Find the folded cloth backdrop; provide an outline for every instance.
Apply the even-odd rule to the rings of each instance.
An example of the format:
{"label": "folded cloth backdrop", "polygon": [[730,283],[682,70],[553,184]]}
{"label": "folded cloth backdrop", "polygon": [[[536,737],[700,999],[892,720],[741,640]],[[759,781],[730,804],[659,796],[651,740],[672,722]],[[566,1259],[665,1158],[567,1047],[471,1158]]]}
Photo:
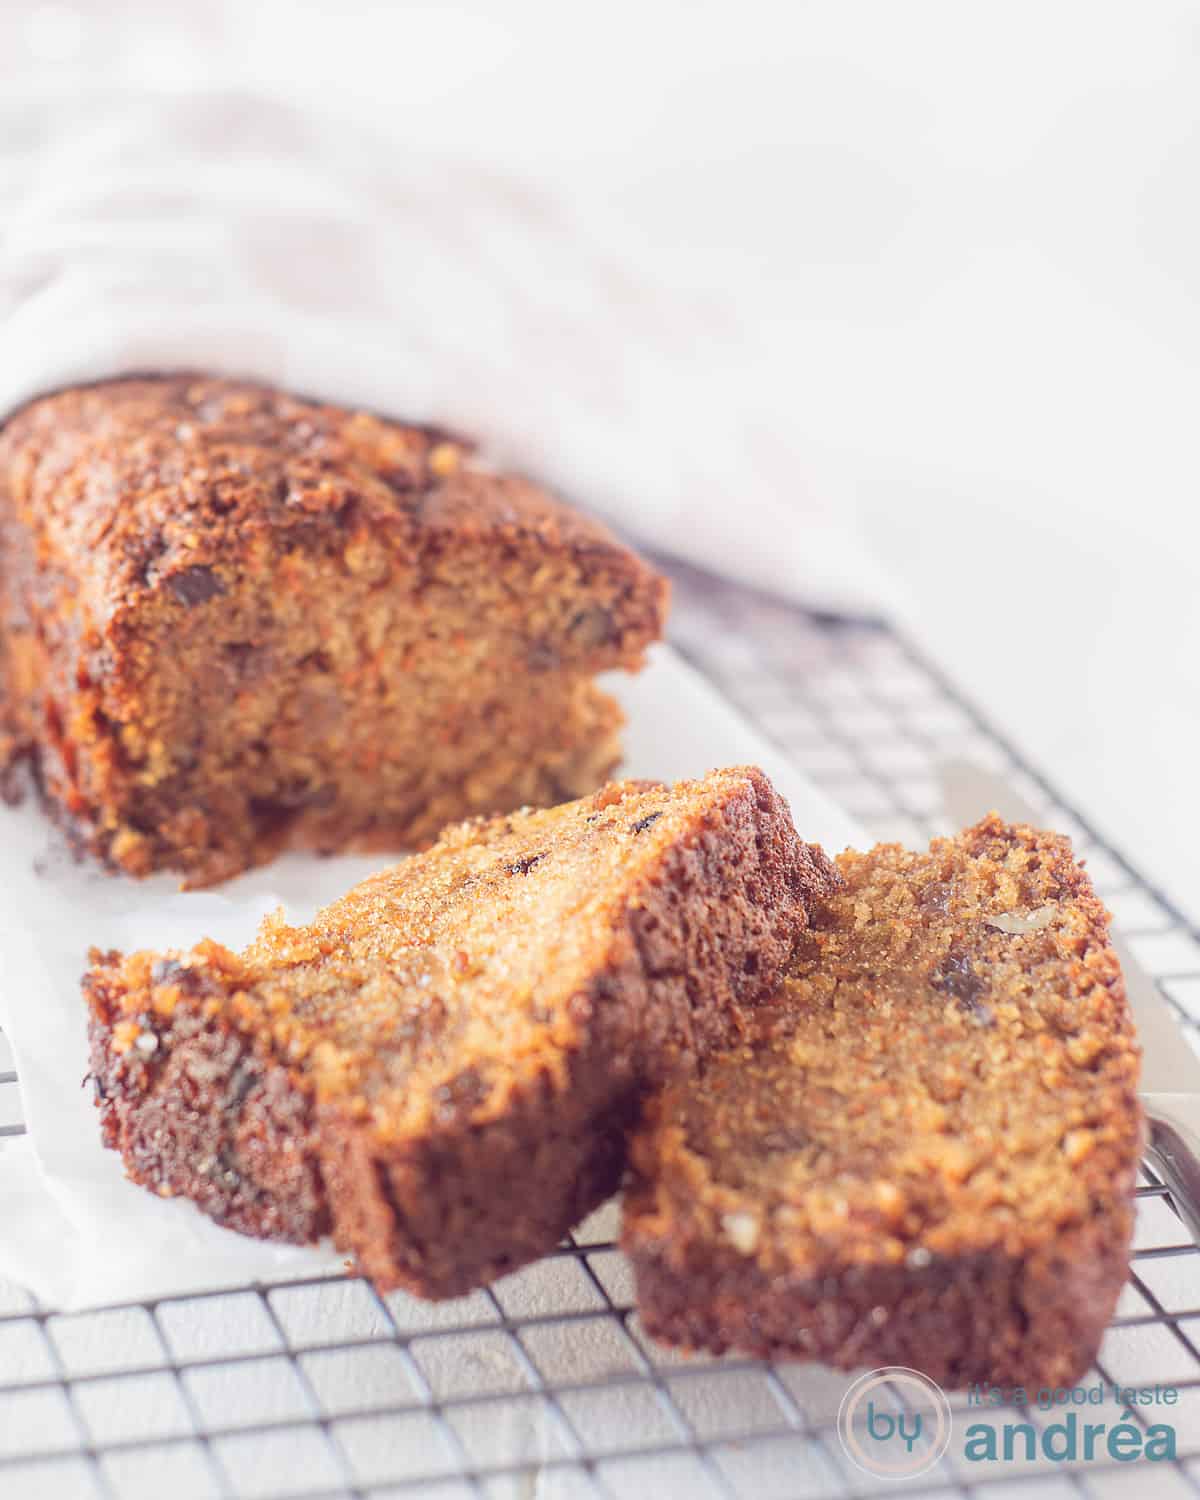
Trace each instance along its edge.
{"label": "folded cloth backdrop", "polygon": [[40,392],[121,373],[200,369],[272,381],[299,393],[450,428],[477,439],[490,456],[542,478],[647,544],[800,597],[815,608],[878,613],[888,591],[842,513],[807,490],[800,440],[790,441],[786,391],[765,392],[730,300],[672,287],[557,199],[468,163],[408,153],[318,114],[244,92],[10,94],[0,110],[0,417]]}

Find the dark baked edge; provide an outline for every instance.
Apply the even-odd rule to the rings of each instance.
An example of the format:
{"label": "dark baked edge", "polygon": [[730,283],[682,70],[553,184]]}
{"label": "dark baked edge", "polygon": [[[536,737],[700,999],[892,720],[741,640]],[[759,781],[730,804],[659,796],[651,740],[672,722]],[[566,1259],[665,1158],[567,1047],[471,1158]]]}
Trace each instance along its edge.
{"label": "dark baked edge", "polygon": [[850,1267],[817,1279],[762,1269],[755,1260],[735,1254],[688,1254],[684,1269],[677,1262],[678,1250],[625,1234],[622,1243],[633,1264],[639,1317],[650,1336],[682,1349],[720,1354],[732,1349],[755,1357],[815,1360],[843,1370],[899,1365],[918,1369],[948,1390],[979,1383],[1033,1389],[1068,1386],[1079,1380],[1094,1361],[1127,1276],[1133,1221],[1132,1203],[1128,1202],[1098,1212],[1045,1247],[1016,1255],[997,1250],[931,1260],[926,1266]]}
{"label": "dark baked edge", "polygon": [[238,1029],[224,1016],[206,1014],[202,1004],[180,1003],[168,1019],[147,1010],[136,1018],[140,1038],[153,1038],[153,1051],[121,1050],[114,1044],[114,1029],[122,1018],[106,983],[105,969],[121,955],[92,953],[94,965],[82,982],[89,1009],[90,1072],[105,1145],[121,1153],[128,1177],[163,1197],[187,1196],[219,1224],[266,1239],[306,1244],[329,1232],[330,1220],[316,1161],[312,1101],[304,1085],[254,1038]]}

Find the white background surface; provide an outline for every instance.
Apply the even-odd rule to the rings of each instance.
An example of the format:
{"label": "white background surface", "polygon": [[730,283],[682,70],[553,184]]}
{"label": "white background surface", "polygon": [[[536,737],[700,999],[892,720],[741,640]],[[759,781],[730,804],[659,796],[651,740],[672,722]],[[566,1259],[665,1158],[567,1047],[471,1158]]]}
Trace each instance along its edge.
{"label": "white background surface", "polygon": [[[0,73],[207,79],[257,81],[357,116],[393,133],[399,153],[451,148],[544,182],[590,211],[680,283],[734,298],[747,353],[735,376],[741,394],[761,392],[765,425],[804,456],[796,496],[815,493],[858,512],[871,545],[906,590],[913,620],[952,672],[1154,878],[1200,913],[1200,857],[1194,751],[1200,725],[1197,400],[1200,388],[1200,9],[1184,3],[893,4],[611,3],[599,9],[539,4],[190,4],[7,5],[0,16]],[[731,496],[752,529],[755,494]]]}

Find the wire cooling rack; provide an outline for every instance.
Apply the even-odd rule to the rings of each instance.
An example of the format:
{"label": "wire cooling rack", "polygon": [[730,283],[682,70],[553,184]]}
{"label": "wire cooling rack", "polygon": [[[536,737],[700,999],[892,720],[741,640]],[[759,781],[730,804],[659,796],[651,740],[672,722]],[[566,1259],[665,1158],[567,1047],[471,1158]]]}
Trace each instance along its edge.
{"label": "wire cooling rack", "polygon": [[[836,1412],[849,1378],[814,1366],[679,1357],[648,1342],[639,1326],[628,1269],[614,1243],[617,1215],[607,1205],[548,1260],[456,1303],[425,1304],[338,1276],[310,1277],[64,1316],[0,1282],[0,1496],[5,1500],[370,1500],[406,1496],[500,1500],[673,1500],[876,1495],[888,1487],[850,1465],[836,1437]],[[1047,824],[1072,834],[1117,922],[1169,999],[1191,1044],[1200,1041],[1200,944],[1175,907],[1096,834],[913,648],[882,625],[816,617],[699,573],[675,568],[674,644],[875,836],[919,845],[948,828],[939,801],[935,770],[944,758],[966,758],[998,770],[1041,811]],[[1175,1386],[1178,1457],[1173,1463],[967,1463],[952,1452],[904,1490],[923,1494],[1039,1497],[1200,1494],[1200,1252],[1190,1243],[1165,1190],[1148,1171],[1142,1180],[1132,1276],[1089,1382]],[[0,1035],[0,1135],[21,1133],[18,1082]]]}

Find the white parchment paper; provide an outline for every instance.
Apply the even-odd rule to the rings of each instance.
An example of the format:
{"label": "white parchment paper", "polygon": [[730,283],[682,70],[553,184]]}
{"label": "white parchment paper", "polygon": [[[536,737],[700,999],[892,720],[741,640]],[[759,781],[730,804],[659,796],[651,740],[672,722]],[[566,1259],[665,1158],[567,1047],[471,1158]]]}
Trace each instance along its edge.
{"label": "white parchment paper", "polygon": [[[15,1051],[29,1136],[10,1141],[0,1156],[0,1273],[24,1284],[50,1305],[71,1309],[249,1283],[286,1271],[327,1270],[342,1263],[330,1248],[296,1248],[257,1242],[217,1227],[186,1201],[163,1201],[124,1180],[119,1157],[101,1146],[91,1087],[82,1087],[87,1067],[84,1004],[78,987],[89,947],[155,947],[190,944],[205,935],[237,947],[247,942],[263,914],[281,904],[298,921],[389,860],[388,856],[324,858],[291,855],[213,891],[179,894],[168,876],[138,883],[76,862],[33,800],[16,809],[0,808],[0,1022]],[[668,648],[658,648],[644,674],[611,682],[628,713],[624,774],[668,779],[701,774],[714,766],[751,762],[761,765],[789,801],[800,833],[834,851],[863,840],[855,825]]]}

